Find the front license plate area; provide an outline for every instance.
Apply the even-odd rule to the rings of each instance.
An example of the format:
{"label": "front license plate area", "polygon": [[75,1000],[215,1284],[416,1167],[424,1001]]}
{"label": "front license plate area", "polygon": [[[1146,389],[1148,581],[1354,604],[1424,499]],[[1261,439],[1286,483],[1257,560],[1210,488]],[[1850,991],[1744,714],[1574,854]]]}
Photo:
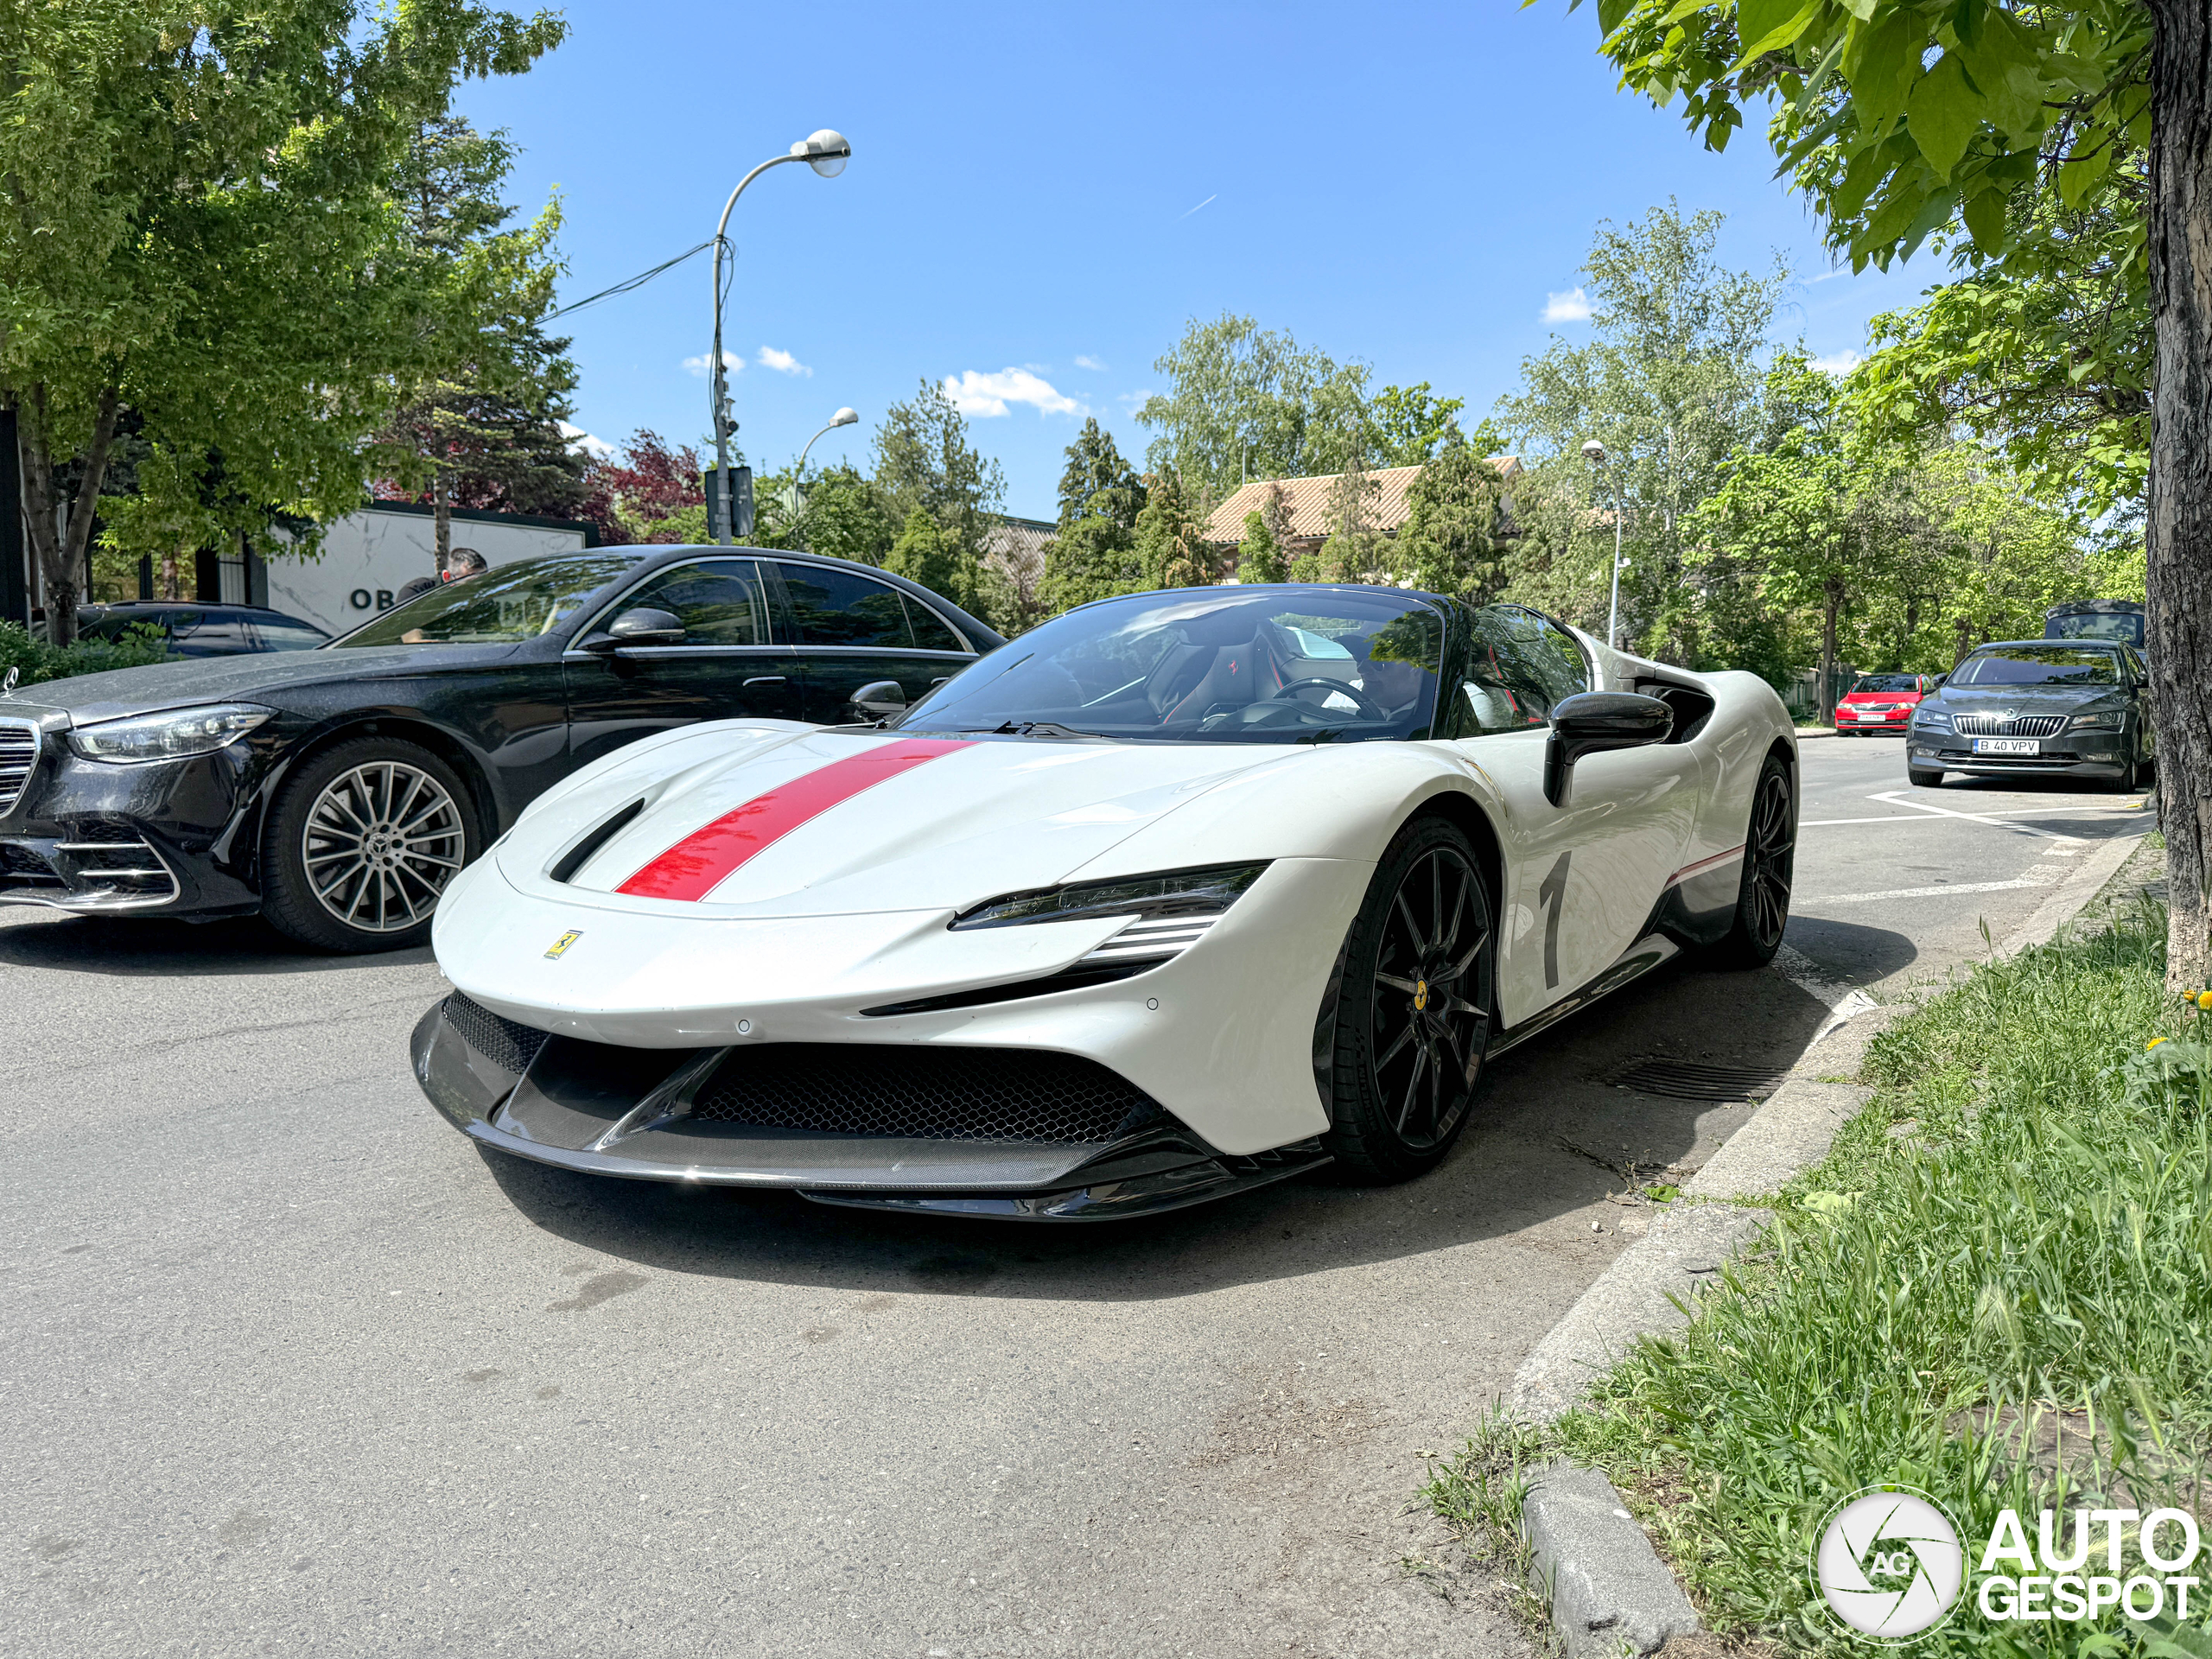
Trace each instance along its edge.
{"label": "front license plate area", "polygon": [[2039,753],[2040,745],[2037,740],[1999,739],[1978,739],[1973,741],[1973,753],[1979,754],[2034,756]]}

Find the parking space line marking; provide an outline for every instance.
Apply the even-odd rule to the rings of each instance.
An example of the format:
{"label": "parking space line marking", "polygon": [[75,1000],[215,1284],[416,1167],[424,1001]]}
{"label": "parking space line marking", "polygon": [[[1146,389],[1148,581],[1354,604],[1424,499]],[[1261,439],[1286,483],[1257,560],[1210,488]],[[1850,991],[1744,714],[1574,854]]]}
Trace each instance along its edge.
{"label": "parking space line marking", "polygon": [[1801,821],[1798,828],[1818,827],[1866,823],[1929,821],[1926,814],[1910,813],[1900,815],[1849,818],[1829,820]]}
{"label": "parking space line marking", "polygon": [[2078,842],[2080,838],[2063,836],[2032,826],[2012,823],[1993,817],[1957,811],[1899,798],[1902,791],[1869,796],[1870,800],[1904,806],[1932,815],[1966,820],[2004,828],[2031,836],[2060,842]]}
{"label": "parking space line marking", "polygon": [[1907,889],[1823,896],[1797,899],[1798,905],[1823,905],[2019,890],[2051,885],[2047,881],[2017,879],[2005,881],[1926,887]]}

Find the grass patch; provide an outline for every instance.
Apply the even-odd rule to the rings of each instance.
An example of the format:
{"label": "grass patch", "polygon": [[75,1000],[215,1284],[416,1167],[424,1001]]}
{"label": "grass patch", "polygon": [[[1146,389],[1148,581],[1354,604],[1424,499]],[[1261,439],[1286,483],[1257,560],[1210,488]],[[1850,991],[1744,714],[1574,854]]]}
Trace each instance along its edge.
{"label": "grass patch", "polygon": [[[1641,1343],[1584,1408],[1541,1432],[1522,1428],[1503,1466],[1497,1431],[1431,1485],[1439,1510],[1488,1523],[1497,1498],[1460,1493],[1490,1471],[1557,1451],[1605,1469],[1660,1542],[1714,1630],[1808,1650],[1847,1645],[1811,1584],[1808,1564],[1819,1529],[1839,1500],[1866,1485],[1895,1481],[1926,1489],[1949,1509],[1968,1551],[1968,1594],[1948,1624],[1910,1645],[1926,1652],[2212,1654],[2212,1636],[2160,1623],[1992,1624],[1972,1605],[1980,1546],[2000,1509],[2054,1509],[2174,1505],[2196,1511],[2212,1535],[2212,1017],[2187,1013],[2163,991],[2164,911],[2139,902],[2102,931],[1983,967],[1903,1018],[1870,1047],[1865,1077],[1878,1091],[1822,1162],[1785,1192],[1763,1244],[1729,1268],[1686,1332]],[[2212,1601],[2198,1591],[2190,1624]]]}

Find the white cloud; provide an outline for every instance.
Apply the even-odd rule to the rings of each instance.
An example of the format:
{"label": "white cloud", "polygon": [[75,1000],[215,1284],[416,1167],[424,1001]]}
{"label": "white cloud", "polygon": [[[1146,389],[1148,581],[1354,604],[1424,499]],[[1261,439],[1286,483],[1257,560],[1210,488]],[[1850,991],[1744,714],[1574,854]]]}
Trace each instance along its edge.
{"label": "white cloud", "polygon": [[977,417],[1004,416],[1009,413],[1009,404],[1030,404],[1041,413],[1076,415],[1084,412],[1083,406],[1027,368],[1010,367],[995,373],[982,373],[969,369],[957,378],[948,375],[942,383],[944,394],[964,415]]}
{"label": "white cloud", "polygon": [[571,447],[595,459],[607,459],[616,453],[614,446],[580,428],[568,423],[558,423],[561,433]]}
{"label": "white cloud", "polygon": [[1104,372],[1105,365],[1100,360],[1090,356],[1078,354],[1073,359],[1074,366],[1095,372]]}
{"label": "white cloud", "polygon": [[1863,360],[1861,353],[1854,349],[1847,349],[1838,353],[1811,359],[1809,366],[1832,375],[1847,374]]}
{"label": "white cloud", "polygon": [[[709,354],[701,353],[683,359],[682,366],[696,378],[707,378],[709,365]],[[745,365],[744,359],[725,348],[722,356],[723,365],[731,373],[741,372]]]}
{"label": "white cloud", "polygon": [[1180,218],[1187,219],[1217,199],[1218,194],[1217,192],[1185,212]]}
{"label": "white cloud", "polygon": [[1809,286],[1853,274],[1847,267],[1838,266],[1804,279],[1805,285]]}
{"label": "white cloud", "polygon": [[811,367],[798,362],[791,353],[763,344],[756,359],[760,365],[784,374],[811,378],[814,372]]}
{"label": "white cloud", "polygon": [[1548,293],[1541,320],[1548,322],[1586,321],[1592,315],[1592,306],[1583,288],[1579,285],[1571,290],[1561,293]]}

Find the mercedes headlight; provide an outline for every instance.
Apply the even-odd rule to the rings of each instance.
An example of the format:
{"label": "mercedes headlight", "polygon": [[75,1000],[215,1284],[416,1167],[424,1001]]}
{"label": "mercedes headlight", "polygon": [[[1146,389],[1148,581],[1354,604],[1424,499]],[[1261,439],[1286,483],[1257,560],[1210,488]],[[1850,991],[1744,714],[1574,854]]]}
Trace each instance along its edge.
{"label": "mercedes headlight", "polygon": [[190,757],[215,752],[274,717],[275,710],[251,704],[232,702],[106,721],[68,730],[69,747],[79,756],[94,760],[130,763]]}
{"label": "mercedes headlight", "polygon": [[950,925],[956,931],[1112,917],[1154,918],[1217,917],[1234,904],[1268,866],[1264,862],[1219,866],[1066,886],[1000,896],[956,917]]}
{"label": "mercedes headlight", "polygon": [[2107,710],[2075,715],[2069,722],[2068,730],[2107,730],[2116,731],[2121,728],[2124,721],[2124,713],[2119,710]]}
{"label": "mercedes headlight", "polygon": [[1946,713],[1919,707],[1915,709],[1910,723],[1915,729],[1933,732],[1948,732],[1953,730],[1952,718]]}

